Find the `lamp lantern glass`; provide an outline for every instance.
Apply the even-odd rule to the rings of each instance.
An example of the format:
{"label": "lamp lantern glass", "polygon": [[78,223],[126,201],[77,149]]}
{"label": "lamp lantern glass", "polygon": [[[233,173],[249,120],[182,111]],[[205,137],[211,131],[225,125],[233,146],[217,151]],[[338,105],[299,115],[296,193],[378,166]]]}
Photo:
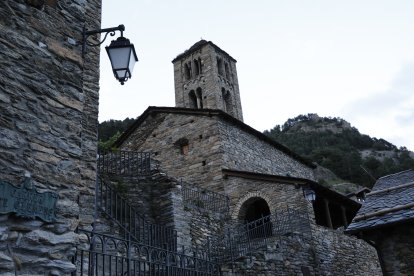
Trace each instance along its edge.
{"label": "lamp lantern glass", "polygon": [[105,48],[108,54],[115,77],[119,80],[122,85],[131,77],[133,69],[135,64],[138,60],[135,50],[134,45],[130,43],[129,39],[121,36],[117,38],[117,40],[112,41],[110,45]]}
{"label": "lamp lantern glass", "polygon": [[314,190],[313,190],[309,187],[304,187],[303,190],[303,194],[305,198],[308,202],[314,202],[316,199],[316,194]]}

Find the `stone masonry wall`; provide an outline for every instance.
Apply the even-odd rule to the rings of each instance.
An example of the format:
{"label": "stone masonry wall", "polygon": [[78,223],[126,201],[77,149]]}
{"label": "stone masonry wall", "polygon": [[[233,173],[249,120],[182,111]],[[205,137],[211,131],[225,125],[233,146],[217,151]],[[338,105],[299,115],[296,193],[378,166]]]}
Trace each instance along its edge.
{"label": "stone masonry wall", "polygon": [[412,249],[414,248],[414,223],[408,223],[407,224],[403,224],[388,229],[384,228],[377,232],[375,235],[369,234],[366,237],[374,240],[377,245],[377,249],[380,253],[381,259],[383,260],[384,270],[384,275],[414,275],[414,254]]}
{"label": "stone masonry wall", "polygon": [[363,241],[343,234],[342,231],[337,231],[313,225],[312,239],[306,238],[295,233],[278,237],[269,238],[266,246],[245,257],[235,260],[233,266],[229,263],[222,267],[223,275],[304,275],[304,271],[310,272],[310,275],[349,275],[358,276],[362,275],[373,276],[382,275],[375,249]]}
{"label": "stone masonry wall", "polygon": [[[170,176],[177,179],[181,179],[192,184],[206,187],[213,187],[218,185],[221,178],[221,167],[222,165],[220,147],[221,143],[215,120],[206,116],[200,116],[169,114],[158,114],[148,117],[144,123],[142,128],[137,129],[124,143],[121,147],[124,150],[132,150],[150,152],[155,152],[155,157],[160,163],[160,168]],[[188,154],[182,154],[180,145],[176,142],[183,138],[187,139],[189,148]]]}
{"label": "stone masonry wall", "polygon": [[228,123],[220,121],[219,126],[220,135],[225,138],[222,145],[222,150],[224,153],[224,163],[226,168],[260,173],[294,177],[314,180],[313,169],[287,155],[281,151],[277,150],[271,145],[257,138],[253,135],[242,130]]}
{"label": "stone masonry wall", "polygon": [[302,267],[309,270],[312,275],[382,275],[376,251],[373,247],[362,240],[343,234],[343,229],[333,230],[315,224],[313,209],[303,198],[302,189],[292,184],[284,184],[257,180],[247,179],[231,176],[225,180],[226,194],[230,195],[231,218],[236,222],[243,222],[244,203],[254,197],[263,198],[269,206],[271,214],[285,208],[300,210],[304,208],[308,209],[310,224],[312,231],[312,240],[300,235],[296,236],[275,238],[274,243],[241,260],[236,261],[236,266],[232,273],[229,265],[224,266],[225,275],[240,275],[241,271],[247,275],[267,274],[272,275],[301,275]]}
{"label": "stone masonry wall", "polygon": [[67,275],[76,268],[70,260],[75,251],[79,236],[73,232],[79,226],[90,228],[93,218],[93,188],[95,184],[96,169],[99,63],[99,47],[89,48],[86,57],[82,58],[81,47],[77,45],[82,39],[82,28],[100,29],[101,0],[81,1],[62,1],[4,0],[0,6],[0,173],[0,179],[19,186],[25,174],[30,174],[35,187],[39,192],[51,190],[59,194],[57,205],[57,222],[47,223],[39,219],[24,219],[11,214],[0,215],[0,275]]}
{"label": "stone masonry wall", "polygon": [[382,275],[381,269],[377,253],[375,249],[364,241],[351,236],[345,235],[342,228],[334,230],[312,224],[314,245],[316,250],[316,256],[320,270],[323,275],[368,275],[373,276]]}
{"label": "stone masonry wall", "polygon": [[[222,213],[213,211],[194,205],[190,202],[183,201],[181,182],[166,176],[162,173],[158,172],[148,176],[137,177],[115,176],[101,176],[103,180],[110,184],[120,196],[124,197],[131,206],[150,223],[174,228],[177,232],[177,245],[180,252],[183,246],[186,253],[196,249],[205,250],[209,237],[223,236],[224,225],[228,219],[228,213]],[[100,212],[99,222],[97,226],[98,233],[117,234],[121,233],[119,227],[108,219],[105,214]]]}
{"label": "stone masonry wall", "polygon": [[[221,194],[213,193],[209,190],[195,187],[185,184],[182,188],[182,205],[183,209],[178,210],[181,220],[187,225],[189,232],[187,236],[189,240],[188,247],[199,252],[207,252],[212,249],[215,245],[221,245],[225,234],[225,230],[228,225],[230,219],[228,207],[228,199]],[[186,192],[186,196],[183,195]]]}
{"label": "stone masonry wall", "polygon": [[267,203],[272,214],[277,210],[289,208],[299,210],[304,206],[305,202],[301,188],[292,184],[285,184],[266,181],[247,179],[236,177],[228,177],[228,179],[224,179],[225,193],[230,196],[230,212],[232,220],[245,219],[239,216],[244,216],[240,213],[244,203],[251,198],[256,197],[263,198]]}
{"label": "stone masonry wall", "polygon": [[[182,178],[187,182],[220,192],[224,191],[221,169],[225,168],[286,176],[313,179],[312,169],[273,147],[265,142],[233,125],[216,117],[189,115],[157,113],[148,117],[144,123],[120,147],[125,150],[150,151],[156,153],[156,159],[160,161],[161,169],[177,179]],[[188,139],[188,154],[182,154],[179,143],[180,139]]]}
{"label": "stone masonry wall", "polygon": [[244,275],[248,276],[265,275],[276,275],[280,276],[301,275],[305,275],[304,271],[308,272],[312,275],[326,275],[324,273],[319,274],[317,269],[315,269],[315,264],[314,253],[311,242],[296,234],[286,236],[274,237],[269,238],[266,245],[247,256],[236,259],[233,263],[226,263],[221,267],[223,275],[228,276]]}

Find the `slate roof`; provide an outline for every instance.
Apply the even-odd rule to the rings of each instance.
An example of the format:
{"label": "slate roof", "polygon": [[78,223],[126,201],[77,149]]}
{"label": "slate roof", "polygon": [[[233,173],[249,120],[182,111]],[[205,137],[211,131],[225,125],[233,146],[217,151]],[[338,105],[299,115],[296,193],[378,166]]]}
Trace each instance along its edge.
{"label": "slate roof", "polygon": [[414,220],[414,169],[404,171],[383,177],[377,180],[372,190],[372,192],[367,194],[365,201],[356,216],[346,230],[349,233],[353,233],[370,230],[381,227],[389,226],[392,224],[406,222],[410,220]]}

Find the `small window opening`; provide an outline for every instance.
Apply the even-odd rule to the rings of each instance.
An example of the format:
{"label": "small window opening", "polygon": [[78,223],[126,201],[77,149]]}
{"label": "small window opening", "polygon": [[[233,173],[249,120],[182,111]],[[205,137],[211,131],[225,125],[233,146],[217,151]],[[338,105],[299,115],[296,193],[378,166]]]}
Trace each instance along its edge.
{"label": "small window opening", "polygon": [[184,71],[186,80],[189,80],[191,77],[191,65],[190,63],[186,63],[184,66]]}
{"label": "small window opening", "polygon": [[202,166],[205,166],[206,165],[206,161],[204,161],[206,160],[202,161]]}
{"label": "small window opening", "polygon": [[185,145],[181,145],[181,154],[184,155],[188,155],[189,149],[189,145],[187,144]]}
{"label": "small window opening", "polygon": [[219,75],[223,75],[223,64],[222,59],[218,58],[217,59],[217,63],[218,73]]}
{"label": "small window opening", "polygon": [[226,79],[228,79],[229,81],[230,77],[229,66],[227,62],[223,65],[225,65],[225,73]]}
{"label": "small window opening", "polygon": [[198,60],[194,60],[194,66],[195,76],[198,76],[200,73],[200,65]]}
{"label": "small window opening", "polygon": [[200,87],[199,88],[198,87],[196,91],[197,101],[197,106],[199,109],[203,109],[202,90]]}
{"label": "small window opening", "polygon": [[201,60],[201,58],[198,58],[199,69],[199,73],[202,74],[203,72],[203,68]]}
{"label": "small window opening", "polygon": [[176,146],[180,149],[180,154],[183,155],[188,155],[189,151],[189,140],[186,138],[180,138],[173,144]]}
{"label": "small window opening", "polygon": [[223,104],[224,110],[224,111],[231,115],[233,115],[233,103],[230,91],[226,91],[223,87],[222,89]]}
{"label": "small window opening", "polygon": [[191,90],[189,93],[190,104],[190,108],[198,108],[197,99],[196,95],[194,90]]}

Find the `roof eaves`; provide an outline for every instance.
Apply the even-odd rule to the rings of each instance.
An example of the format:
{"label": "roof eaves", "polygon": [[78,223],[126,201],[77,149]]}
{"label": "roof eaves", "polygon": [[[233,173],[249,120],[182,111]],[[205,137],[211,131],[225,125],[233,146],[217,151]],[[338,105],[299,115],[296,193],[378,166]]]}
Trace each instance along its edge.
{"label": "roof eaves", "polygon": [[367,225],[363,225],[360,227],[352,227],[352,222],[344,232],[348,234],[356,234],[361,232],[365,232],[369,231],[376,230],[383,228],[390,227],[401,224],[406,223],[414,222],[414,217],[410,217],[402,220],[394,221],[389,223],[385,223],[373,225],[371,224]]}

